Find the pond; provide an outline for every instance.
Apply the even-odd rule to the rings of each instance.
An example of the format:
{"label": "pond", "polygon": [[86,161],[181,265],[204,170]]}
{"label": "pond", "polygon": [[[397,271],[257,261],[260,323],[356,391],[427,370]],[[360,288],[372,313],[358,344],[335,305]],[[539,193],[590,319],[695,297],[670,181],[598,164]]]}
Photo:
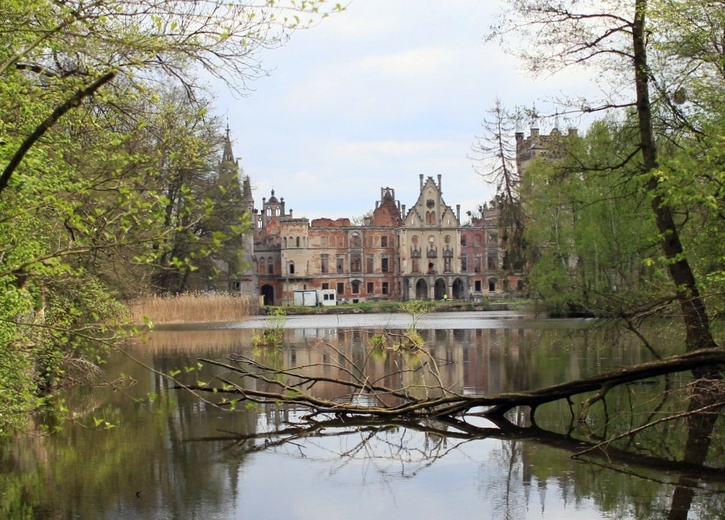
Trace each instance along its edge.
{"label": "pond", "polygon": [[[572,418],[566,403],[547,405],[536,422],[552,434],[509,435],[482,417],[471,418],[476,434],[433,423],[411,427],[396,423],[321,429],[309,434],[280,436],[273,433],[301,419],[302,410],[291,407],[238,403],[234,411],[216,406],[216,394],[197,396],[179,389],[160,374],[173,374],[184,383],[213,379],[219,368],[197,365],[200,358],[224,361],[238,354],[282,368],[307,364],[324,369],[342,360],[368,359],[366,376],[383,381],[391,367],[402,361],[397,352],[369,353],[375,334],[406,330],[414,319],[408,315],[290,316],[286,321],[282,347],[251,347],[253,335],[266,324],[263,318],[212,326],[182,326],[158,330],[109,359],[105,376],[115,384],[72,389],[65,398],[76,419],[65,421],[55,435],[24,435],[0,447],[0,518],[161,519],[441,519],[577,519],[722,518],[725,507],[725,465],[721,418],[717,423],[705,470],[667,464],[681,455],[686,423],[668,421],[634,439],[624,438],[634,458],[598,454],[572,458],[581,447],[582,434],[570,435]],[[632,334],[614,325],[585,320],[543,320],[517,313],[426,314],[414,322],[438,367],[441,382],[463,394],[487,395],[540,388],[654,359],[651,352]],[[666,382],[656,379],[608,395],[606,412],[592,410],[592,438],[606,438],[669,409],[672,402],[681,406],[685,395],[672,389],[688,382],[685,376]],[[662,356],[678,352],[681,339],[673,326],[662,324],[646,332]],[[527,423],[526,412],[516,409],[509,418],[513,423]],[[336,398],[331,387],[315,389],[321,397]]]}

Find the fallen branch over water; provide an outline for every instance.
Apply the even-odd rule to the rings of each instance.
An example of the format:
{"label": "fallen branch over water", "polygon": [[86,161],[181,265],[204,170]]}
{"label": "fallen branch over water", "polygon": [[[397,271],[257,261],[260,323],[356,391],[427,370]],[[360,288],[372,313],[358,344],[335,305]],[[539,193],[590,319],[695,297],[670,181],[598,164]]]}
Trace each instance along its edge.
{"label": "fallen branch over water", "polygon": [[[434,384],[425,386],[425,396],[417,397],[410,386],[390,387],[381,384],[382,378],[370,381],[355,364],[334,363],[283,369],[271,367],[242,356],[237,356],[229,363],[208,359],[200,359],[203,363],[223,368],[228,373],[208,383],[188,386],[191,390],[235,396],[220,403],[244,400],[255,403],[270,404],[288,403],[309,410],[307,418],[322,414],[387,418],[391,417],[430,418],[456,417],[470,413],[475,409],[484,408],[479,414],[488,417],[500,417],[513,408],[528,406],[533,423],[536,410],[541,405],[562,399],[570,400],[574,396],[590,392],[599,392],[594,400],[602,399],[609,390],[617,386],[659,376],[701,368],[725,365],[725,349],[718,348],[697,351],[628,367],[617,370],[532,391],[510,392],[487,396],[479,395],[463,395],[441,386],[434,360],[421,349],[419,355],[422,361],[418,367],[401,369],[384,377],[402,381],[408,374],[427,374]],[[311,391],[318,385],[337,385],[343,397],[333,399],[321,397]],[[320,366],[338,370],[339,377],[317,376]],[[242,375],[241,379],[233,379],[231,374]]]}

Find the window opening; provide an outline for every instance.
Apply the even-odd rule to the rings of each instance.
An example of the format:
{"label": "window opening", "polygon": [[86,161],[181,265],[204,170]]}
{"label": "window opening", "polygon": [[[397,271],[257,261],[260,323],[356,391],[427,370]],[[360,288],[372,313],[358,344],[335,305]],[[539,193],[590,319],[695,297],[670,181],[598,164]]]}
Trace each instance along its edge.
{"label": "window opening", "polygon": [[362,259],[360,253],[353,253],[351,255],[350,272],[354,272],[357,273],[362,272]]}
{"label": "window opening", "polygon": [[321,260],[320,267],[321,273],[328,273],[329,271],[329,258],[327,254],[323,254],[322,256],[321,254]]}

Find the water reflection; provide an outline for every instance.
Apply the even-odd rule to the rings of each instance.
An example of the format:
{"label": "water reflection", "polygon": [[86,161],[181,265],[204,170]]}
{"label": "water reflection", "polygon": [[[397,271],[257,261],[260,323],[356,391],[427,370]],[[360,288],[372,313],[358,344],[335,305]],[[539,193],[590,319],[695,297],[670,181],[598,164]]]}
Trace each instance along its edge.
{"label": "water reflection", "polygon": [[[713,468],[711,472],[649,462],[668,454],[670,460],[679,460],[687,447],[687,423],[670,421],[634,440],[626,438],[617,449],[634,449],[635,458],[590,457],[587,463],[570,458],[578,443],[568,435],[572,420],[566,405],[549,407],[539,425],[547,431],[505,431],[486,419],[473,420],[467,425],[436,421],[418,424],[402,421],[321,423],[316,428],[289,430],[287,436],[271,434],[291,427],[304,411],[288,407],[239,405],[233,414],[185,392],[175,391],[167,380],[121,354],[109,362],[109,380],[123,373],[137,383],[120,391],[104,388],[79,390],[69,395],[70,406],[88,426],[99,416],[119,425],[101,433],[68,423],[53,437],[26,436],[4,446],[0,457],[1,518],[362,518],[448,518],[454,510],[456,518],[679,518],[717,518],[725,508],[723,473],[713,466],[722,463],[722,433],[716,428],[706,461]],[[590,329],[582,321],[567,325],[508,319],[506,328],[426,328],[420,332],[438,363],[443,381],[464,393],[487,394],[537,388],[652,359],[633,338],[612,328]],[[130,356],[161,373],[181,372],[178,377],[189,384],[220,372],[214,367],[195,368],[198,357],[222,360],[239,353],[282,367],[319,364],[332,378],[348,359],[365,366],[365,375],[393,387],[415,381],[385,380],[397,361],[391,352],[370,356],[370,340],[381,328],[317,327],[311,319],[303,327],[286,329],[284,345],[278,349],[252,349],[251,328],[231,327],[203,330],[167,330],[154,332],[146,341],[129,349]],[[660,379],[612,393],[607,414],[594,415],[592,435],[607,438],[641,420],[640,410],[653,410],[652,400],[662,401],[664,382]],[[671,414],[685,394],[674,391],[659,411]],[[339,397],[339,389],[321,384],[314,392],[330,398]],[[662,329],[661,339],[671,341],[665,349],[677,350],[676,336]],[[515,409],[512,423],[526,425],[526,411]]]}

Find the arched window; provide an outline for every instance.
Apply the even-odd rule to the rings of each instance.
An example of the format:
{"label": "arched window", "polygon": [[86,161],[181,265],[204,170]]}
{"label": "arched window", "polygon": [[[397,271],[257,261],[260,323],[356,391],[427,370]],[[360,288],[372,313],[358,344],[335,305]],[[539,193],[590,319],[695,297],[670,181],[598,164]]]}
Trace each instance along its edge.
{"label": "arched window", "polygon": [[351,236],[351,247],[361,247],[361,238],[359,233],[357,232],[353,232]]}
{"label": "arched window", "polygon": [[296,244],[296,247],[300,248],[300,238],[298,235],[295,240]]}
{"label": "arched window", "polygon": [[287,248],[287,237],[285,237],[283,238],[284,248]]}
{"label": "arched window", "polygon": [[266,260],[264,257],[260,257],[258,261],[258,272],[261,274],[265,274],[266,270]]}
{"label": "arched window", "polygon": [[269,257],[267,260],[267,274],[274,274],[274,261],[272,257]]}
{"label": "arched window", "polygon": [[295,274],[295,266],[294,261],[290,261],[288,265],[288,270],[289,274]]}

